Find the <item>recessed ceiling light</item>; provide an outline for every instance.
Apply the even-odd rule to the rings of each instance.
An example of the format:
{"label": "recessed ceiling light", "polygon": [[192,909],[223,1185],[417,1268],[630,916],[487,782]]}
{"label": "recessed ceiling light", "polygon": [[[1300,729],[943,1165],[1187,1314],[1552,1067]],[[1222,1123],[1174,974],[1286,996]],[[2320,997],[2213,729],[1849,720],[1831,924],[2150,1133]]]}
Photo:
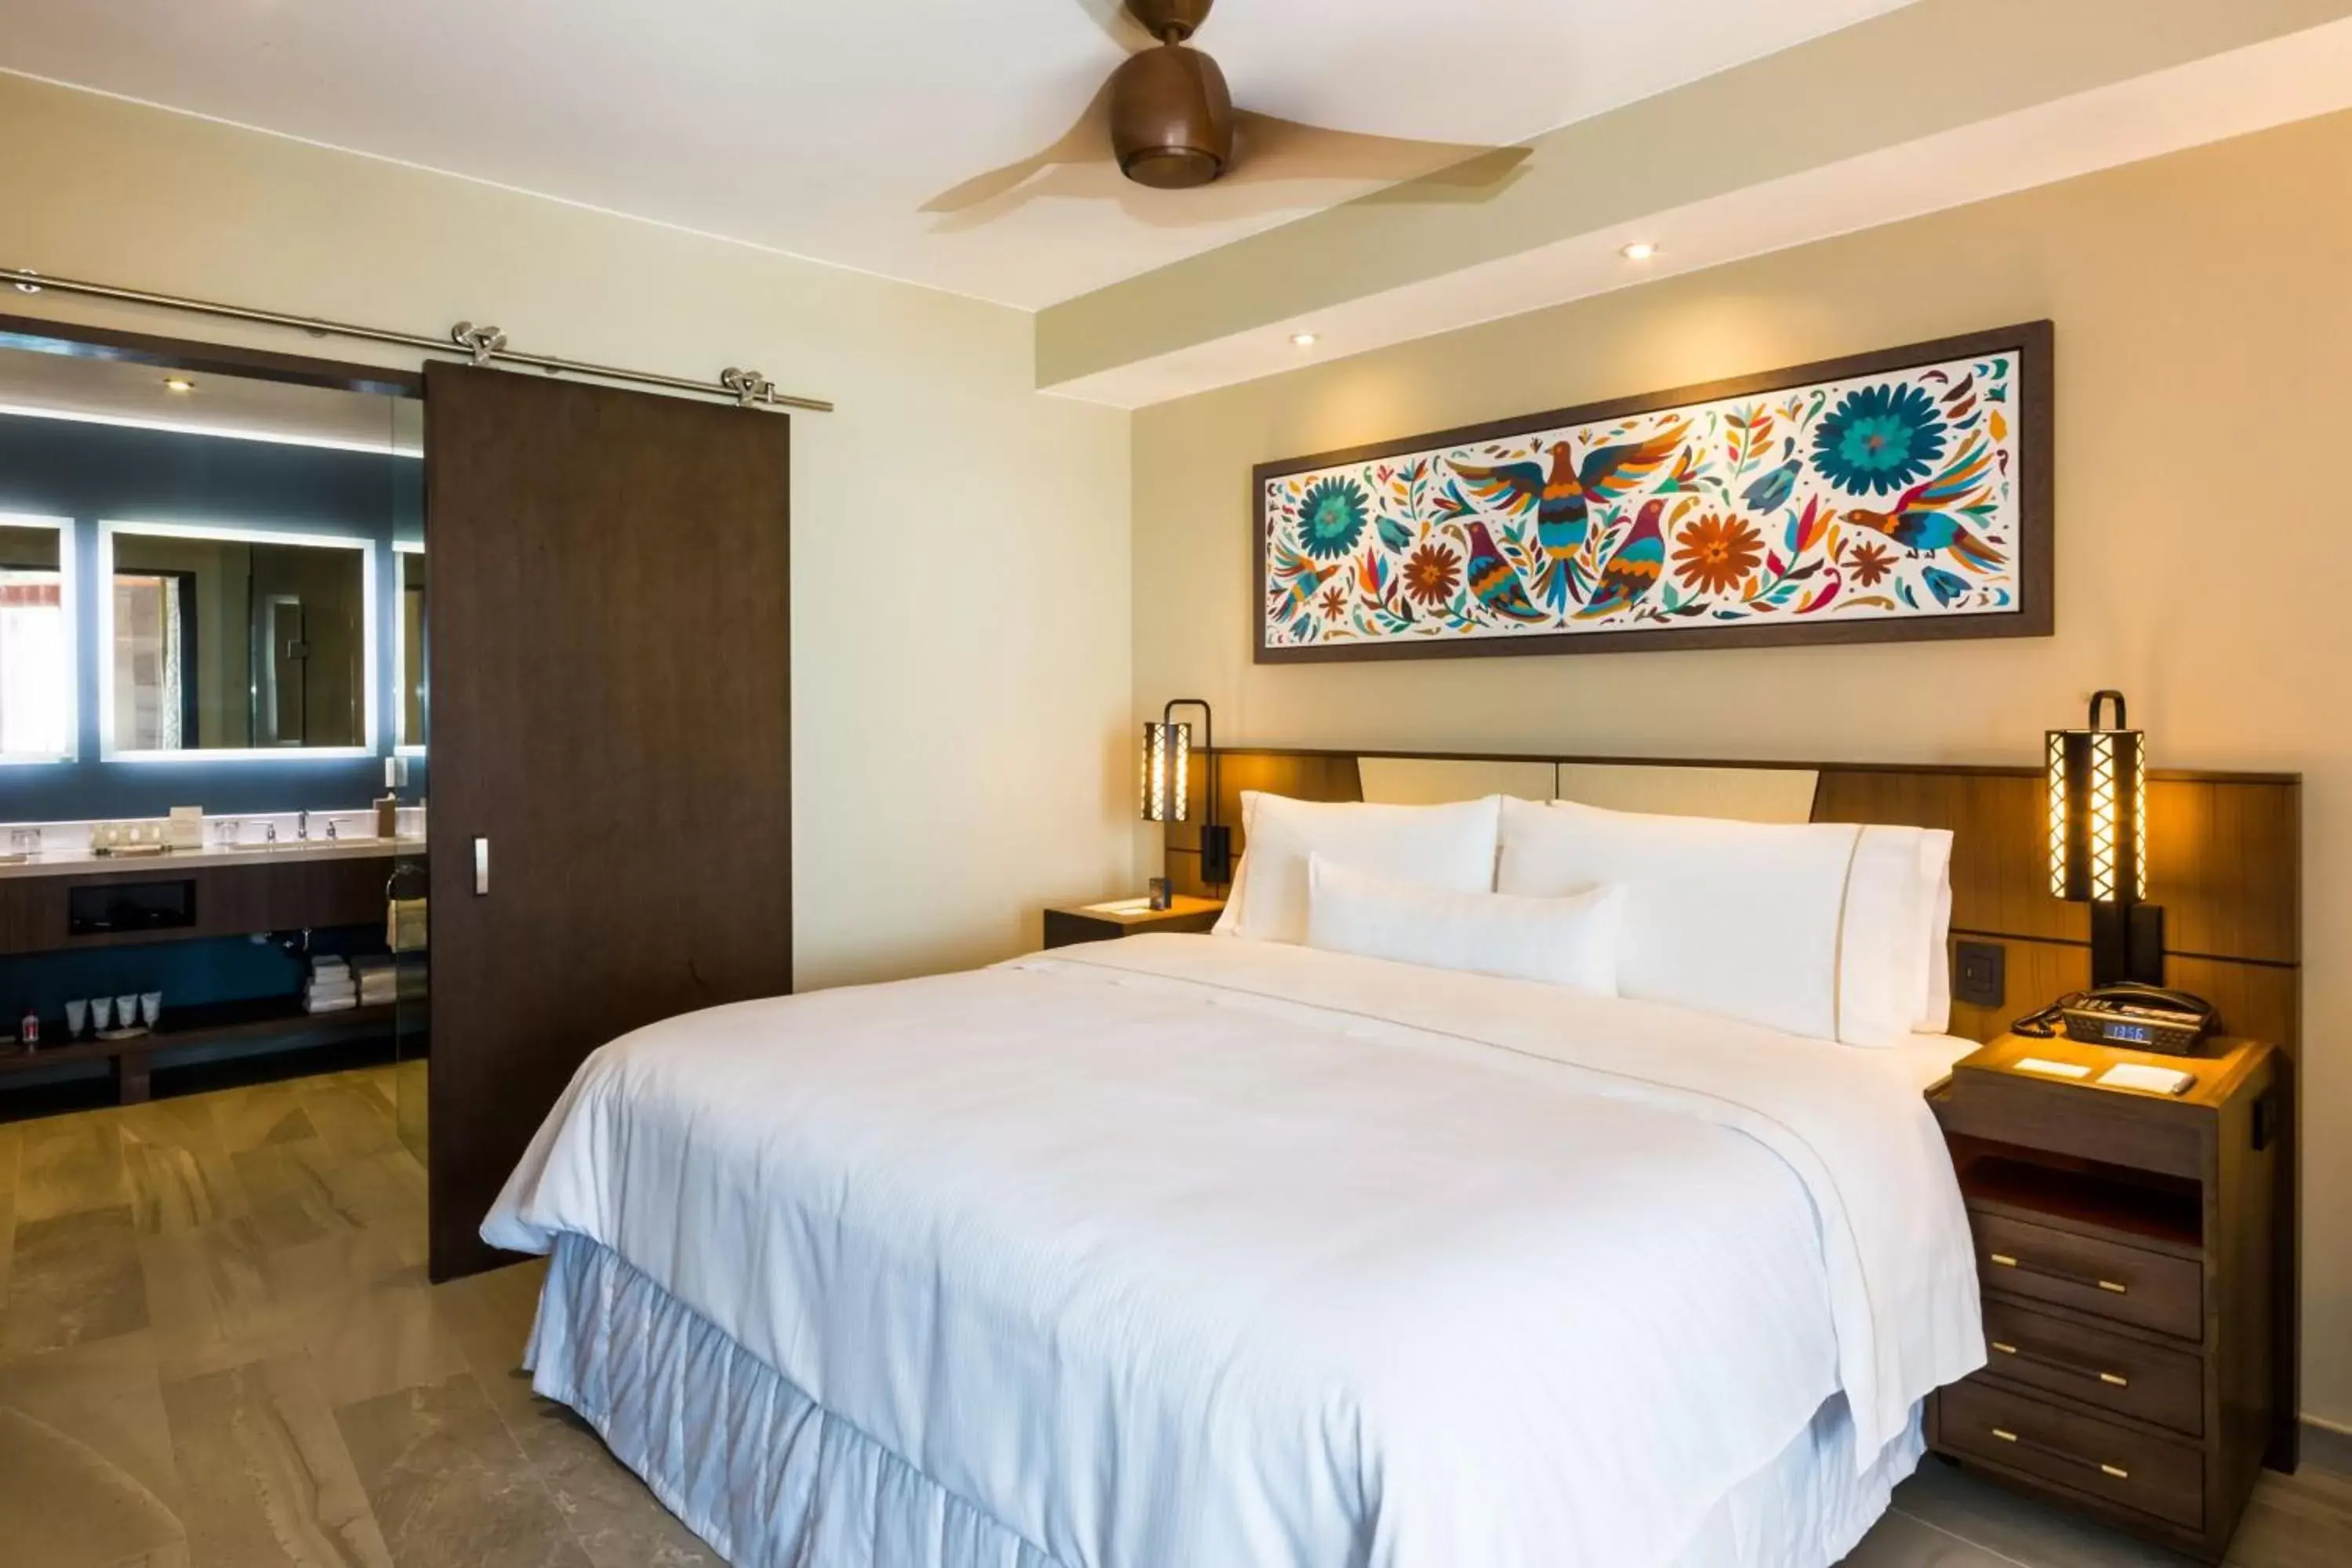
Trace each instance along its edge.
{"label": "recessed ceiling light", "polygon": [[1312,347],[1319,341],[1318,334],[1311,332],[1301,332],[1293,334],[1290,340],[1295,346],[1301,348]]}
{"label": "recessed ceiling light", "polygon": [[1650,259],[1657,254],[1659,247],[1654,242],[1637,241],[1623,246],[1620,253],[1627,259],[1638,261]]}
{"label": "recessed ceiling light", "polygon": [[177,394],[184,394],[191,392],[194,389],[194,383],[191,380],[179,376],[169,376],[164,379],[163,385],[167,391]]}

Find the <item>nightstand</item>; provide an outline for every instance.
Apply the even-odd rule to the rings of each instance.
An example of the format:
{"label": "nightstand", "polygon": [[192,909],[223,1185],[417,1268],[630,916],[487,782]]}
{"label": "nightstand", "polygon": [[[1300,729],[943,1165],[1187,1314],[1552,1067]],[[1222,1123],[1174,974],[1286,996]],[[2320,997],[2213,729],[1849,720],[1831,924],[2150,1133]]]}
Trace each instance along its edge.
{"label": "nightstand", "polygon": [[[1989,1366],[1934,1396],[1927,1425],[1931,1447],[1966,1467],[2209,1562],[2222,1559],[2252,1487],[2273,1427],[2273,1293],[2283,1287],[2275,1238],[2283,1060],[2267,1043],[2218,1039],[2190,1058],[2005,1035],[1963,1061],[1930,1099],[1951,1150],[1973,1233],[1988,1343]],[[2098,1086],[2097,1075],[2123,1061],[2190,1071],[2196,1083],[2179,1097]],[[2088,1069],[2083,1078],[2053,1077],[2023,1065],[2034,1060]]]}
{"label": "nightstand", "polygon": [[1044,947],[1048,949],[1148,932],[1209,932],[1225,907],[1223,900],[1176,895],[1169,910],[1151,910],[1143,899],[1115,900],[1097,905],[1049,907],[1044,911]]}

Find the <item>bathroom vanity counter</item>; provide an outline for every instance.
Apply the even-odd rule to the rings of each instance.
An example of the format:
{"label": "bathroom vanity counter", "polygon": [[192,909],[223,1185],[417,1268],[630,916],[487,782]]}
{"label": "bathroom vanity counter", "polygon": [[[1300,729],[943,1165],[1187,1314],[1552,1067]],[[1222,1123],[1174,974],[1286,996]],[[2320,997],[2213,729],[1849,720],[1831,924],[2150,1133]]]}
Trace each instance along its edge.
{"label": "bathroom vanity counter", "polygon": [[151,873],[162,877],[195,868],[271,865],[326,860],[382,858],[425,854],[425,837],[404,835],[392,838],[345,836],[335,838],[282,839],[276,843],[248,843],[232,847],[215,846],[141,855],[101,855],[86,848],[48,851],[16,861],[0,856],[0,880],[23,878]]}

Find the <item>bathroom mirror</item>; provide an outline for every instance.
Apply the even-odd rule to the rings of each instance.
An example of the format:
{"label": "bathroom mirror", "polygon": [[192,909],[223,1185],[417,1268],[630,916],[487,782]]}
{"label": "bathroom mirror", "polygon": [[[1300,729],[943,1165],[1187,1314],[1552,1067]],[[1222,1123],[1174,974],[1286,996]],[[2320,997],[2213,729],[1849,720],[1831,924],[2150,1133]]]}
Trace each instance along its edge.
{"label": "bathroom mirror", "polygon": [[396,693],[395,742],[403,753],[422,753],[426,743],[429,705],[425,650],[426,602],[428,575],[426,556],[422,545],[398,542],[394,547],[399,574],[397,616],[398,682]]}
{"label": "bathroom mirror", "polygon": [[70,554],[66,524],[58,520],[0,515],[0,763],[55,761],[71,757],[76,748]]}
{"label": "bathroom mirror", "polygon": [[367,540],[206,527],[108,521],[100,528],[100,571],[110,591],[101,597],[101,731],[111,756],[242,752],[253,755],[351,753],[373,750],[373,550]]}

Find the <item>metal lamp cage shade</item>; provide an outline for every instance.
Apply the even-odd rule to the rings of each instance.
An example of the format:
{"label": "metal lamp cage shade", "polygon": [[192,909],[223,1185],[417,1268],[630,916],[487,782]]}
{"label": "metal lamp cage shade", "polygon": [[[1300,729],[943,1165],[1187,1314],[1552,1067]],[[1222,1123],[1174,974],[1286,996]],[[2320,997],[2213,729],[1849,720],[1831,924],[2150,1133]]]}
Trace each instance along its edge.
{"label": "metal lamp cage shade", "polygon": [[1155,822],[1189,821],[1189,778],[1190,725],[1164,721],[1144,723],[1140,800],[1142,820]]}
{"label": "metal lamp cage shade", "polygon": [[[2124,698],[2118,691],[2100,691],[2092,700],[2088,729],[2048,731],[2047,751],[2052,893],[2061,900],[2105,904],[2134,904],[2146,898],[2146,755],[2144,732],[2128,729]],[[2100,727],[2100,707],[2112,699],[2116,721],[2112,728]]]}

